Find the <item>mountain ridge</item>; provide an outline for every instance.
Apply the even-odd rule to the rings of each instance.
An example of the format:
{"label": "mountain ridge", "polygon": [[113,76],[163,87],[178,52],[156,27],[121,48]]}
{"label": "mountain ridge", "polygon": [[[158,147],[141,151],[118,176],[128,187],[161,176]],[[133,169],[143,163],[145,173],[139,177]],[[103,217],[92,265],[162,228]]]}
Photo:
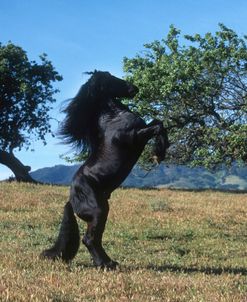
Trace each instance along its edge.
{"label": "mountain ridge", "polygon": [[[146,171],[137,166],[134,167],[129,175],[121,186],[124,187],[132,187],[143,188],[147,187],[156,188],[160,188],[165,187],[181,189],[214,189],[237,190],[247,190],[247,166],[241,167],[234,165],[229,169],[221,168],[214,172],[210,171],[202,167],[192,168],[180,165],[169,165],[161,164],[150,171]],[[56,165],[52,167],[47,167],[31,172],[31,176],[38,181],[52,184],[63,185],[68,185],[70,184],[75,173],[80,166],[80,164],[70,166],[64,165]]]}

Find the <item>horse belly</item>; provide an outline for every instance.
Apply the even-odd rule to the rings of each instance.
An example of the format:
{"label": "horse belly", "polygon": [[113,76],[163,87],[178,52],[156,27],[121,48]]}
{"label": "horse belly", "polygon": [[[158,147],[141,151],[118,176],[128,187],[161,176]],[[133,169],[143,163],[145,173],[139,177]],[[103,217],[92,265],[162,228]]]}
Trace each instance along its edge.
{"label": "horse belly", "polygon": [[112,154],[111,156],[104,157],[104,159],[96,162],[94,166],[88,167],[84,167],[84,173],[86,174],[95,180],[97,184],[102,190],[106,190],[111,192],[118,187],[119,187],[129,174],[131,170],[137,161],[139,156],[134,156],[132,155],[129,159],[126,155],[121,157],[117,157]]}

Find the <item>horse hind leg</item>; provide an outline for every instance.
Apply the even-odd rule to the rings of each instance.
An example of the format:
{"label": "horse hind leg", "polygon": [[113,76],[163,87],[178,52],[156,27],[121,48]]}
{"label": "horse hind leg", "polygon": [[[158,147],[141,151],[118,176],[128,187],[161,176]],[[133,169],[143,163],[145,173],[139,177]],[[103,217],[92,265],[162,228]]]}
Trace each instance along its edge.
{"label": "horse hind leg", "polygon": [[88,223],[87,230],[82,240],[83,243],[87,248],[92,257],[94,265],[101,268],[111,269],[115,269],[118,263],[112,260],[106,253],[102,245],[102,238],[106,223],[109,210],[109,206],[107,200],[104,205],[105,206],[94,208],[91,214],[93,219]]}
{"label": "horse hind leg", "polygon": [[64,208],[64,212],[62,221],[58,237],[53,247],[49,249],[45,250],[41,253],[41,257],[50,259],[55,260],[60,258],[66,262],[68,262],[74,258],[79,248],[80,240],[79,230],[78,226],[73,210],[71,203],[68,201]]}

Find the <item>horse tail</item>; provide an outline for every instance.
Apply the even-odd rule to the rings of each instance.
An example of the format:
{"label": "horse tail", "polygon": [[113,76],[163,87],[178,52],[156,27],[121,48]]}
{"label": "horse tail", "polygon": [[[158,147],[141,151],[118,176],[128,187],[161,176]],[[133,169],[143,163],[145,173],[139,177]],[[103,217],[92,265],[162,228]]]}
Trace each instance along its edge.
{"label": "horse tail", "polygon": [[77,253],[79,248],[80,240],[79,230],[75,215],[74,214],[72,206],[68,201],[64,208],[64,212],[62,221],[58,237],[53,247],[44,251],[40,256],[54,260],[60,258],[67,262],[73,259]]}
{"label": "horse tail", "polygon": [[165,129],[164,129],[161,134],[157,135],[155,138],[155,142],[153,150],[153,152],[155,156],[158,163],[162,162],[165,159],[166,151],[169,148],[170,144],[168,138],[167,130]]}

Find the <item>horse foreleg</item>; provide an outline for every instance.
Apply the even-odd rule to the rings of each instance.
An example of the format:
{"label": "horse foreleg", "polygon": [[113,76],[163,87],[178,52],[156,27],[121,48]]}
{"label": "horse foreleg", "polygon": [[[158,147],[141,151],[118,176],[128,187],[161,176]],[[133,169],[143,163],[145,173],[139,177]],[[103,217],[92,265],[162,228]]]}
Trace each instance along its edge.
{"label": "horse foreleg", "polygon": [[155,139],[154,147],[153,148],[153,152],[154,158],[157,163],[159,163],[165,159],[166,151],[169,147],[170,146],[168,138],[167,129],[163,128],[163,123],[157,120],[154,120],[144,128],[137,131],[137,141],[144,144],[150,139],[154,137]]}
{"label": "horse foreleg", "polygon": [[162,122],[155,120],[153,121],[145,127],[141,129],[137,130],[136,135],[136,139],[140,142],[147,141],[152,138],[156,136],[161,135],[165,130],[163,126]]}
{"label": "horse foreleg", "polygon": [[133,128],[129,130],[117,130],[115,135],[113,138],[113,142],[119,145],[124,144],[131,146],[135,146],[136,144],[140,145],[144,147],[151,138],[155,138],[155,142],[153,150],[156,162],[159,163],[165,158],[166,152],[170,145],[169,143],[167,131],[163,126],[162,122],[158,120],[153,120],[152,122],[142,128],[137,129]]}

